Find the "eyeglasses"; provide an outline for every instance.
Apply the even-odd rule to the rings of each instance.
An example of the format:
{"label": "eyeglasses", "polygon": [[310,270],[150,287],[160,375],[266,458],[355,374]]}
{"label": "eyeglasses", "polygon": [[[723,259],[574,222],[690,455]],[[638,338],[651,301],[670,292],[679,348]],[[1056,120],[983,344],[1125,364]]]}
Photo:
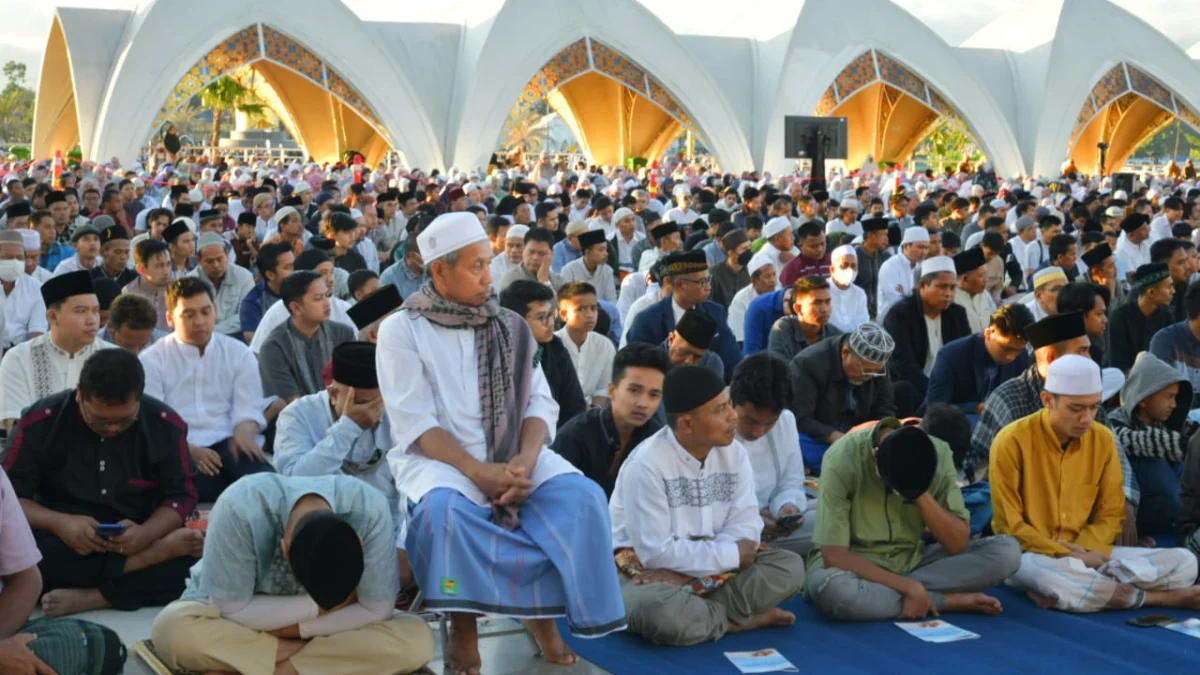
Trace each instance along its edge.
{"label": "eyeglasses", "polygon": [[554,320],[554,314],[551,312],[542,312],[535,314],[527,315],[526,318],[532,322],[544,324],[553,324]]}
{"label": "eyeglasses", "polygon": [[[854,353],[854,360],[860,371],[859,377],[868,378],[879,378],[887,376],[886,364],[877,364],[870,362]],[[878,366],[882,369],[878,371],[867,371],[865,366],[868,362],[873,366]]]}
{"label": "eyeglasses", "polygon": [[137,420],[138,414],[140,410],[140,403],[131,416],[125,418],[113,420],[103,419],[97,419],[94,414],[88,401],[80,401],[80,408],[85,421],[89,427],[96,431],[105,430],[112,430],[121,431],[133,425]]}
{"label": "eyeglasses", "polygon": [[699,286],[704,287],[711,287],[712,283],[711,277],[707,277],[698,280],[696,279],[689,279],[683,278],[679,279],[680,282],[693,283]]}

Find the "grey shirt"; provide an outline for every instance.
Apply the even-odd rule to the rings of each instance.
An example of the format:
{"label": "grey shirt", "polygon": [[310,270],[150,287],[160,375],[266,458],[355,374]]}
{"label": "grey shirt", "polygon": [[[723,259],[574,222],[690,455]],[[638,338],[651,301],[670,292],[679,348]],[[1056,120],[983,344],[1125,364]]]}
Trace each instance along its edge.
{"label": "grey shirt", "polygon": [[323,390],[322,371],[331,358],[333,349],[341,343],[351,341],[355,338],[353,329],[339,322],[325,321],[311,338],[297,332],[291,318],[274,329],[262,346],[259,356],[259,368],[265,396],[278,396],[286,399],[313,394]]}
{"label": "grey shirt", "polygon": [[[810,345],[806,340],[798,318],[793,315],[779,318],[772,327],[768,339],[768,352],[785,360],[790,363],[794,357]],[[831,323],[827,323],[820,331],[818,341],[835,335],[839,335],[843,332]]]}

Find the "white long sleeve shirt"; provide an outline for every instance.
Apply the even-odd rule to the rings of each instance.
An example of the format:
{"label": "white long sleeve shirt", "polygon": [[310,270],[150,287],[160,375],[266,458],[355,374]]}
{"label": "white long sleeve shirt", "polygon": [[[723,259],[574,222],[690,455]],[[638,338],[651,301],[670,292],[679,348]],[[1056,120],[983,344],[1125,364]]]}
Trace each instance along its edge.
{"label": "white long sleeve shirt", "polygon": [[115,348],[115,346],[98,338],[72,356],[56,345],[49,332],[34,339],[19,344],[8,350],[0,362],[0,419],[19,419],[23,410],[42,398],[76,386],[85,360],[100,349]]}
{"label": "white long sleeve shirt", "polygon": [[7,348],[27,340],[30,333],[45,334],[48,329],[45,306],[40,291],[40,284],[36,278],[22,273],[15,282],[11,293],[6,293],[0,285],[0,300],[3,304],[3,337],[0,346]]}
{"label": "white long sleeve shirt", "polygon": [[145,371],[145,393],[161,400],[173,408],[188,425],[188,443],[206,448],[231,437],[236,426],[244,421],[254,421],[261,431],[268,426],[263,415],[263,389],[257,361],[247,346],[238,340],[214,332],[202,355],[197,347],[183,342],[174,334],[163,337],[139,355]]}
{"label": "white long sleeve shirt", "polygon": [[589,332],[582,347],[577,347],[565,327],[555,333],[562,341],[572,361],[584,395],[590,401],[591,397],[608,397],[608,385],[612,380],[612,368],[616,350],[610,339],[595,332]]}
{"label": "white long sleeve shirt", "polygon": [[744,341],[744,320],[750,304],[759,294],[752,283],[737,291],[731,301],[728,312],[727,319],[728,326],[736,341],[740,343]]}
{"label": "white long sleeve shirt", "polygon": [[973,296],[960,288],[956,290],[955,303],[965,309],[972,333],[981,333],[989,326],[991,314],[996,310],[996,305],[990,294],[986,290]]}
{"label": "white long sleeve shirt", "polygon": [[914,283],[914,272],[916,265],[910,262],[904,254],[900,253],[891,257],[880,267],[877,285],[877,306],[876,321],[881,324],[891,306],[913,292]]}
{"label": "white long sleeve shirt", "polygon": [[[458,442],[466,452],[480,462],[488,461],[473,331],[447,328],[436,325],[408,310],[403,309],[384,320],[379,331],[376,359],[380,386],[391,424],[394,445],[388,454],[388,461],[398,490],[416,503],[430,490],[442,487],[454,489],[481,506],[490,504],[487,496],[467,477],[449,464],[427,457],[416,443],[419,437],[431,428],[441,428]],[[579,472],[574,466],[547,447],[554,437],[559,410],[541,367],[534,367],[532,374],[530,399],[520,419],[539,418],[545,422],[548,432],[536,464],[529,477],[535,487],[558,475]]]}
{"label": "white long sleeve shirt", "polygon": [[831,300],[831,314],[830,323],[845,333],[851,333],[860,325],[870,321],[868,301],[865,291],[860,287],[852,283],[846,289],[842,289],[835,283],[831,281],[829,285]]}
{"label": "white long sleeve shirt", "polygon": [[[589,273],[583,258],[579,258],[565,265],[559,273],[563,283],[578,281],[585,282],[593,286],[596,291],[598,299],[613,303],[617,302],[616,285],[613,276],[612,268],[606,264],[597,265],[595,271]],[[627,276],[633,276],[638,273],[633,273]]]}
{"label": "white long sleeve shirt", "polygon": [[627,319],[630,309],[635,302],[644,295],[649,284],[646,274],[628,274],[621,282],[617,305],[623,325],[629,325]]}
{"label": "white long sleeve shirt", "polygon": [[755,494],[754,472],[745,449],[737,439],[731,445],[713,448],[703,463],[684,450],[669,427],[664,427],[638,446],[620,469],[610,502],[613,548],[632,547],[645,568],[662,568],[697,577],[722,573],[739,567],[738,540],[759,541],[763,526]]}
{"label": "white long sleeve shirt", "polygon": [[807,509],[807,497],[804,484],[805,472],[794,414],[790,410],[784,410],[777,422],[767,434],[755,441],[747,441],[739,436],[737,440],[741,443],[747,452],[754,476],[755,491],[758,507],[776,515],[785,504],[794,504],[802,514]]}

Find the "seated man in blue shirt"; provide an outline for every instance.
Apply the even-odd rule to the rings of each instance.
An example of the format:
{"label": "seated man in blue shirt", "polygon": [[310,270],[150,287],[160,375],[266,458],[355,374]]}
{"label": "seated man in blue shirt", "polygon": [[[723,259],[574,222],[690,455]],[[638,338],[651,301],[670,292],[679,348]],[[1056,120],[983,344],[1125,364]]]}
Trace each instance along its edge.
{"label": "seated man in blue shirt", "polygon": [[938,352],[930,376],[925,402],[917,411],[922,416],[927,406],[936,403],[945,403],[956,406],[966,414],[973,425],[982,411],[984,399],[1001,384],[1019,375],[1027,369],[1030,361],[1024,331],[1033,321],[1032,311],[1020,303],[1011,303],[1001,307],[991,315],[989,325],[984,331],[951,341]]}
{"label": "seated man in blue shirt", "polygon": [[243,299],[240,308],[241,329],[246,342],[250,343],[266,311],[279,300],[280,288],[283,279],[294,270],[295,256],[290,247],[287,243],[263,244],[257,256],[257,265],[261,278]]}
{"label": "seated man in blue shirt", "polygon": [[286,674],[328,672],[331,667],[341,674],[410,673],[424,666],[433,656],[433,636],[422,620],[409,614],[393,618],[395,598],[399,589],[392,520],[386,498],[375,488],[350,476],[290,477],[264,473],[245,477],[223,492],[210,513],[205,542],[206,556],[193,567],[183,597],[167,606],[156,619],[151,633],[157,655],[172,669]]}

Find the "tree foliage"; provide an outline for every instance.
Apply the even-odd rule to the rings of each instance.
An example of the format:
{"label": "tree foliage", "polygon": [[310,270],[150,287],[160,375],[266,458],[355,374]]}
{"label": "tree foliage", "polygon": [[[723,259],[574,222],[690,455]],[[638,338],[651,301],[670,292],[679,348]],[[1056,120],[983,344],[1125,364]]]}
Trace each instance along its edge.
{"label": "tree foliage", "polygon": [[947,165],[952,164],[957,167],[965,153],[969,155],[973,165],[984,158],[977,141],[961,122],[943,117],[932,127],[914,149],[914,159],[926,161],[932,169],[939,170]]}
{"label": "tree foliage", "polygon": [[223,115],[227,112],[238,111],[254,117],[260,117],[266,112],[266,107],[252,91],[231,77],[223,76],[213,81],[198,93],[201,106],[212,110],[212,123],[209,141],[210,147],[217,147],[219,142]]}
{"label": "tree foliage", "polygon": [[1179,162],[1189,158],[1200,161],[1200,133],[1177,119],[1144,141],[1131,155],[1131,159],[1149,159],[1153,163],[1168,162],[1172,156],[1177,157]]}
{"label": "tree foliage", "polygon": [[31,142],[35,93],[25,85],[25,81],[27,69],[25,64],[13,60],[5,63],[2,70],[6,83],[0,93],[0,141],[7,143],[26,143]]}

